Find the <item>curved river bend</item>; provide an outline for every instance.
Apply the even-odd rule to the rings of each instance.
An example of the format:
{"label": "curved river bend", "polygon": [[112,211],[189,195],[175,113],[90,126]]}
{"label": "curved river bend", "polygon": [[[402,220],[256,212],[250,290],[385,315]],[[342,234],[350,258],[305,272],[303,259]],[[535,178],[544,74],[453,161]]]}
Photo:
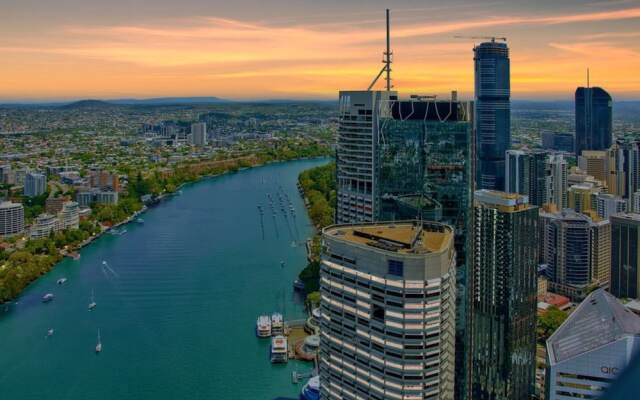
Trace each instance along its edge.
{"label": "curved river bend", "polygon": [[[293,361],[285,365],[272,366],[268,359],[269,340],[258,340],[254,335],[255,320],[259,313],[270,313],[284,307],[285,319],[296,319],[305,316],[301,302],[293,299],[292,282],[305,264],[304,240],[311,235],[312,229],[296,186],[297,176],[303,170],[326,163],[327,158],[273,164],[205,180],[183,188],[182,193],[143,214],[144,224],[128,224],[126,233],[120,236],[105,235],[84,249],[78,261],[66,259],[28,288],[18,300],[0,313],[0,399],[108,400],[122,399],[272,399],[279,396],[296,397],[301,387],[291,384],[291,371],[309,371],[312,366]],[[278,192],[286,202],[285,192],[295,208],[295,219],[286,204],[287,216],[280,210]],[[98,356],[94,352],[99,328],[104,349]],[[47,291],[56,294],[52,303],[43,304],[40,299]],[[277,214],[274,220],[266,194],[272,194]],[[264,240],[257,204],[264,206]],[[93,289],[97,306],[93,311],[87,311]],[[61,276],[69,279],[63,286],[55,283]],[[56,330],[52,337],[46,337],[49,328]]]}

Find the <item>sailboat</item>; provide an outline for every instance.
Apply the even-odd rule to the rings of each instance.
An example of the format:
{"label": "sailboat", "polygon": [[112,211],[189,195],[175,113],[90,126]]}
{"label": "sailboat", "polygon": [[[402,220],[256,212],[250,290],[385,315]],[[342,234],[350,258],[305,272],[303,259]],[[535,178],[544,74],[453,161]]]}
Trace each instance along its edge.
{"label": "sailboat", "polygon": [[95,351],[96,353],[100,353],[102,350],[102,345],[100,337],[100,330],[98,329],[97,343],[95,349]]}
{"label": "sailboat", "polygon": [[88,310],[90,311],[94,309],[97,305],[94,298],[94,292],[92,288],[91,301],[88,306]]}

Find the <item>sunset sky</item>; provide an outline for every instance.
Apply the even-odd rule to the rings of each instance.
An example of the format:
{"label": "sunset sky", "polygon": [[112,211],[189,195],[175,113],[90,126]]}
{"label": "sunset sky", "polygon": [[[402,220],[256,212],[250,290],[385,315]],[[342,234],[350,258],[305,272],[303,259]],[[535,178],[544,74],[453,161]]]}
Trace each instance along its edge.
{"label": "sunset sky", "polygon": [[473,44],[479,40],[453,38],[457,35],[492,35],[508,37],[511,56],[513,98],[526,99],[571,99],[576,86],[585,84],[586,67],[591,67],[591,83],[606,88],[617,99],[640,99],[640,0],[511,0],[507,1],[349,0],[4,0],[0,1],[0,101],[177,96],[215,96],[232,99],[301,98],[335,99],[339,89],[365,89],[380,69],[384,44],[384,8],[391,8],[394,87],[403,94],[442,94],[456,88],[465,98],[473,95]]}

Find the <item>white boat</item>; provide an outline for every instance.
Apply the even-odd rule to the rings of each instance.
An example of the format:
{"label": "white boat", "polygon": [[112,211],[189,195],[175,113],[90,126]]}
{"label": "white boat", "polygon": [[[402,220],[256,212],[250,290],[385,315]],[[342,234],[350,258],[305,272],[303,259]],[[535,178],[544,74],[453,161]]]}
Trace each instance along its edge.
{"label": "white boat", "polygon": [[61,278],[57,280],[57,284],[60,285],[64,284],[67,280],[67,278]]}
{"label": "white boat", "polygon": [[52,293],[48,293],[44,295],[42,299],[42,302],[47,303],[53,300],[54,299],[54,295]]}
{"label": "white boat", "polygon": [[270,352],[271,363],[288,363],[288,346],[287,337],[280,335],[272,337]]}
{"label": "white boat", "polygon": [[273,313],[271,317],[271,334],[275,336],[276,335],[283,335],[284,333],[284,323],[282,314],[278,313]]}
{"label": "white boat", "polygon": [[90,311],[94,309],[97,305],[94,298],[94,292],[92,288],[91,300],[88,306],[88,310]]}
{"label": "white boat", "polygon": [[52,328],[50,329],[49,329],[47,333],[47,337],[49,337],[53,336],[54,332],[54,329]]}
{"label": "white boat", "polygon": [[258,317],[256,324],[256,333],[258,337],[270,337],[271,335],[271,321],[268,315],[262,315]]}
{"label": "white boat", "polygon": [[137,223],[142,224],[144,223],[144,219],[142,218],[137,218],[136,221]]}
{"label": "white boat", "polygon": [[96,353],[100,353],[102,350],[102,345],[100,337],[100,331],[98,328],[98,334],[96,348],[95,346],[95,351]]}
{"label": "white boat", "polygon": [[308,382],[303,386],[301,393],[300,400],[320,400],[320,383],[319,376],[315,376],[310,378]]}

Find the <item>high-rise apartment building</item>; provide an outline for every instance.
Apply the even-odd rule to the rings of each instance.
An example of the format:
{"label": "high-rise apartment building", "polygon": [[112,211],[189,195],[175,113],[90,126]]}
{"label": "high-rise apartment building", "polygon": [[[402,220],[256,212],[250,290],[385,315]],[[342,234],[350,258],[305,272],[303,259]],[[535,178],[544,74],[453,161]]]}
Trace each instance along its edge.
{"label": "high-rise apartment building", "polygon": [[598,215],[602,218],[607,219],[612,215],[623,212],[627,211],[627,201],[618,196],[612,194],[604,193],[599,193],[596,197],[596,211]]}
{"label": "high-rise apartment building", "polygon": [[[549,289],[554,292],[562,294],[574,300],[582,300],[594,286],[606,286],[608,281],[610,244],[608,237],[610,230],[607,220],[595,222],[588,216],[566,208],[560,212],[552,213],[540,212],[542,263],[547,264],[546,275],[549,280]],[[594,277],[603,280],[595,282]]]}
{"label": "high-rise apartment building", "polygon": [[24,208],[22,204],[6,201],[4,202],[0,202],[0,237],[6,237],[16,235],[22,233],[24,229]]}
{"label": "high-rise apartment building", "polygon": [[601,398],[607,387],[612,384],[640,350],[640,318],[627,309],[614,297],[602,289],[598,289],[590,294],[569,316],[547,341],[547,362],[545,390],[545,400],[594,399]]}
{"label": "high-rise apartment building", "polygon": [[61,212],[59,213],[59,217],[62,229],[79,229],[79,206],[77,202],[73,202],[69,201],[64,203]]}
{"label": "high-rise apartment building", "polygon": [[568,183],[568,167],[567,162],[561,154],[551,154],[547,159],[545,166],[546,168],[546,197],[545,204],[554,204],[559,209],[566,208],[568,203],[567,193]]}
{"label": "high-rise apartment building", "polygon": [[640,276],[638,272],[640,261],[640,214],[630,213],[618,214],[610,217],[612,228],[611,245],[612,249],[611,254],[611,273],[610,292],[617,297],[639,299],[640,297]]}
{"label": "high-rise apartment building", "polygon": [[575,93],[575,152],[576,156],[580,156],[584,150],[606,150],[612,145],[612,98],[606,91],[599,87],[578,87]]}
{"label": "high-rise apartment building", "polygon": [[45,175],[40,173],[31,172],[26,174],[24,184],[24,195],[28,197],[33,197],[41,195],[47,191],[47,179]]}
{"label": "high-rise apartment building", "polygon": [[593,210],[595,213],[597,206],[597,197],[601,192],[601,188],[597,187],[590,183],[583,183],[581,184],[572,185],[567,191],[567,208],[568,208],[580,213],[590,214]]}
{"label": "high-rise apartment building", "polygon": [[453,229],[445,224],[417,221],[394,223],[376,223],[332,226],[324,229],[320,284],[321,300],[321,332],[319,369],[321,386],[321,399],[452,399],[454,390],[455,350],[455,256]]}
{"label": "high-rise apartment building", "polygon": [[541,206],[547,203],[547,160],[549,153],[542,150],[532,150],[528,151],[518,150],[509,150],[506,152],[505,165],[505,191],[508,193],[517,193],[525,195],[529,198],[529,203],[537,206]]}
{"label": "high-rise apartment building", "polygon": [[200,123],[195,123],[191,125],[192,144],[196,146],[205,146],[207,143],[207,136],[206,123],[202,122],[198,122]]}
{"label": "high-rise apartment building", "polygon": [[475,225],[473,316],[473,360],[472,399],[528,399],[534,394],[536,361],[535,352],[536,303],[537,293],[536,280],[538,252],[538,208],[529,204],[526,196],[486,190],[480,190],[475,192]]}
{"label": "high-rise apartment building", "polygon": [[478,188],[485,189],[504,190],[505,153],[511,146],[510,117],[510,68],[509,51],[506,43],[500,43],[495,41],[482,43],[474,48],[475,76],[475,118],[478,164],[476,181]]}
{"label": "high-rise apartment building", "polygon": [[397,100],[397,93],[390,91],[341,91],[339,95],[339,120],[336,157],[337,193],[336,223],[372,222],[376,214],[380,212],[380,205],[374,201],[376,167],[375,162],[381,117],[389,117],[391,112],[391,102]]}

